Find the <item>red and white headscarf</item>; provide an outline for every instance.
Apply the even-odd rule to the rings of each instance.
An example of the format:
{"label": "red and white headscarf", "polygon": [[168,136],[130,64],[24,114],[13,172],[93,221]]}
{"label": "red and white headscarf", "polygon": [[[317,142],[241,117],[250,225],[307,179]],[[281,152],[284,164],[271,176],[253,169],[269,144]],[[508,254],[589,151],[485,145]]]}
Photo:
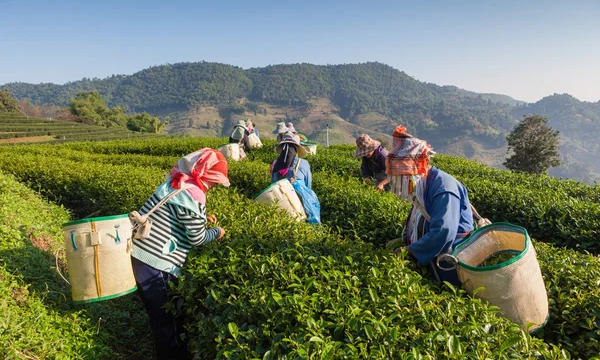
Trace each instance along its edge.
{"label": "red and white headscarf", "polygon": [[226,159],[223,154],[216,150],[208,148],[204,148],[187,155],[180,159],[167,176],[167,180],[170,184],[172,188],[179,189],[183,184],[192,185],[186,191],[197,201],[202,204],[206,204],[206,191],[208,190],[207,181],[229,187],[230,183],[228,179],[228,165]]}

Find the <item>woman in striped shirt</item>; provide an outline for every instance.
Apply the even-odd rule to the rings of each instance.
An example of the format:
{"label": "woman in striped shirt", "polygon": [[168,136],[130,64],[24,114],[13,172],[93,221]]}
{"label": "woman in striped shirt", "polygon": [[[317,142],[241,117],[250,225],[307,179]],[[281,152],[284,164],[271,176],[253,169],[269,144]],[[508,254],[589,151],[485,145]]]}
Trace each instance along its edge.
{"label": "woman in striped shirt", "polygon": [[[227,162],[224,156],[214,149],[204,148],[184,157],[173,167],[166,180],[143,205],[139,213],[143,215],[151,212],[148,219],[151,223],[150,233],[140,239],[134,238],[131,256],[133,269],[140,294],[149,316],[150,323],[159,359],[184,359],[188,357],[185,344],[180,337],[183,329],[181,321],[168,314],[163,307],[168,301],[169,283],[176,282],[176,277],[181,274],[181,270],[191,249],[223,237],[225,230],[219,227],[206,228],[207,221],[215,223],[217,218],[210,215],[206,216],[206,191],[218,184],[229,186]],[[179,189],[184,189],[169,199],[161,206],[157,207],[160,201]]]}

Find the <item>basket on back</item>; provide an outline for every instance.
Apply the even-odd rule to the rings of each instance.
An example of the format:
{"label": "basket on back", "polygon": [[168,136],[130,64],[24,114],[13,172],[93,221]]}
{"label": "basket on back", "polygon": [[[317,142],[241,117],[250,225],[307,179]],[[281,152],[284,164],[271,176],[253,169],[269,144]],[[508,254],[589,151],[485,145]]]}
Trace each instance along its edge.
{"label": "basket on back", "polygon": [[458,275],[464,289],[477,296],[500,308],[504,315],[528,331],[534,331],[544,326],[548,318],[548,300],[545,286],[535,252],[526,229],[507,223],[494,223],[478,229],[467,239],[453,250],[452,254],[440,255],[438,263],[448,262],[454,263],[457,269]]}

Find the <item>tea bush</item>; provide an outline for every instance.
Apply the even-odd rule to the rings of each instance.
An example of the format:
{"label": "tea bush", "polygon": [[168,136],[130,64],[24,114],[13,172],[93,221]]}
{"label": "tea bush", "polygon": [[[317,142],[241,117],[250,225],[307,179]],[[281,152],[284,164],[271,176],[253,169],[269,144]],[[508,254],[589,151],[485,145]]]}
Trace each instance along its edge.
{"label": "tea bush", "polygon": [[0,174],[0,313],[0,355],[8,359],[124,359],[133,357],[148,358],[151,354],[151,344],[142,328],[147,328],[147,319],[139,301],[133,301],[131,296],[115,301],[81,307],[74,306],[70,301],[70,292],[55,271],[54,251],[61,247],[62,241],[61,224],[69,219],[69,214],[63,209],[44,201],[9,175]]}
{"label": "tea bush", "polygon": [[[475,299],[449,292],[438,294],[421,281],[420,275],[406,267],[406,260],[375,250],[359,241],[343,241],[324,227],[318,228],[291,220],[276,209],[257,204],[229,191],[217,191],[209,195],[209,207],[228,230],[227,242],[204,247],[192,255],[173,307],[180,310],[186,309],[188,335],[192,349],[199,357],[208,357],[212,354],[224,357],[246,357],[252,354],[276,358],[281,356],[300,357],[313,354],[324,357],[357,356],[377,357],[409,351],[417,357],[477,358],[482,357],[517,357],[532,355],[547,358],[557,358],[567,356],[556,348],[548,348],[542,343],[525,335],[513,324],[497,315],[495,310]],[[104,207],[120,213],[124,207],[137,208],[163,179],[164,170],[123,165],[120,173],[117,166],[95,171],[96,163],[59,164],[46,158],[44,162],[48,171],[43,177],[27,176],[32,185],[48,188],[55,197],[75,203],[73,197],[79,197],[78,206],[92,208],[96,200],[94,196],[85,197],[73,190],[81,186],[83,175],[74,181],[63,180],[76,176],[75,171],[64,173],[69,167],[88,175],[85,191],[95,195],[108,188],[121,196],[103,197]],[[34,166],[26,166],[33,175],[39,171]],[[474,338],[482,339],[482,343],[472,342]],[[265,275],[257,276],[257,271],[264,271]]]}
{"label": "tea bush", "polygon": [[193,353],[200,358],[330,358],[428,358],[432,359],[495,358],[565,358],[569,355],[553,346],[549,347],[521,332],[517,326],[499,317],[494,308],[467,296],[460,290],[437,293],[422,282],[420,276],[409,268],[403,256],[394,256],[357,241],[344,241],[324,229],[282,217],[276,209],[249,201],[230,191],[221,190],[210,196],[210,206],[228,230],[226,242],[202,248],[189,259],[183,280],[179,285],[173,307],[187,314],[186,328]]}
{"label": "tea bush", "polygon": [[561,249],[536,241],[535,246],[548,293],[550,314],[549,321],[540,336],[549,343],[560,344],[564,348],[569,350],[575,358],[589,358],[600,355],[600,261],[598,257],[566,249]]}
{"label": "tea bush", "polygon": [[[154,189],[163,179],[174,158],[152,160],[153,156],[137,155],[115,155],[115,160],[124,165],[110,165],[112,155],[103,155],[103,165],[98,166],[99,160],[98,154],[83,155],[80,149],[77,155],[82,161],[63,161],[59,166],[60,158],[52,158],[50,151],[44,159],[34,156],[4,153],[0,166],[10,164],[9,168],[36,188],[63,202],[68,201],[71,206],[82,206],[91,212],[102,204],[107,213],[119,213],[138,208]],[[551,317],[543,335],[545,340],[561,344],[577,357],[585,357],[600,352],[596,339],[600,328],[597,318],[598,308],[598,288],[592,280],[599,269],[598,263],[588,261],[595,258],[569,250],[560,250],[539,243],[535,243],[549,293]],[[358,179],[341,177],[331,173],[315,171],[313,186],[321,201],[323,219],[328,226],[318,231],[333,231],[348,239],[364,239],[380,246],[384,240],[399,236],[409,205],[388,194],[381,194],[361,183]],[[249,198],[269,184],[268,161],[256,161],[231,162],[230,173],[231,183]],[[242,199],[226,209],[215,209],[216,213],[245,212],[248,203]],[[231,215],[220,220],[228,227],[228,232],[237,231],[237,224]],[[250,227],[255,221],[268,229],[268,222],[262,222],[263,216],[257,214],[243,226]],[[35,162],[43,162],[45,168],[54,168],[40,178],[36,176],[39,170]],[[142,159],[162,164],[158,167],[138,167]],[[103,196],[104,189],[109,189],[111,196]],[[575,296],[579,301],[569,301],[569,296]],[[279,216],[283,222],[291,222],[284,216]],[[431,283],[421,280],[421,285],[426,286]],[[242,254],[248,252],[245,248],[238,251]],[[263,213],[275,210],[263,208]],[[570,264],[568,259],[580,259]],[[238,199],[232,192],[229,197]],[[263,151],[265,158],[270,152]],[[279,262],[287,262],[282,257]],[[212,193],[209,207],[213,201]],[[267,249],[261,241],[260,246]],[[491,182],[492,187],[499,185]],[[264,256],[273,254],[264,252]],[[565,273],[562,269],[571,269]],[[557,241],[551,238],[544,240]]]}

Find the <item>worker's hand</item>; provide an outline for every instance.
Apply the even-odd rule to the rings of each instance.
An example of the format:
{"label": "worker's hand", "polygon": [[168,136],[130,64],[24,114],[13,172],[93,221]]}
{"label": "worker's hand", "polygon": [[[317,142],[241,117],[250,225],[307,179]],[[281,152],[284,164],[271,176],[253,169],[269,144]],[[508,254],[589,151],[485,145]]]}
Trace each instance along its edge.
{"label": "worker's hand", "polygon": [[386,178],[381,181],[376,185],[376,189],[379,191],[383,191],[385,186],[389,183],[389,180]]}
{"label": "worker's hand", "polygon": [[393,253],[396,255],[402,252],[403,249],[407,251],[409,254],[410,256],[410,251],[408,247],[409,246],[405,246],[403,247],[399,247],[393,250]]}
{"label": "worker's hand", "polygon": [[225,234],[225,230],[223,228],[219,227],[219,236],[218,234],[217,240],[220,240]]}
{"label": "worker's hand", "polygon": [[215,215],[211,214],[210,214],[208,215],[207,216],[207,221],[213,224],[215,224],[217,221],[217,219]]}

